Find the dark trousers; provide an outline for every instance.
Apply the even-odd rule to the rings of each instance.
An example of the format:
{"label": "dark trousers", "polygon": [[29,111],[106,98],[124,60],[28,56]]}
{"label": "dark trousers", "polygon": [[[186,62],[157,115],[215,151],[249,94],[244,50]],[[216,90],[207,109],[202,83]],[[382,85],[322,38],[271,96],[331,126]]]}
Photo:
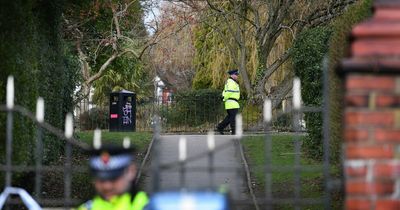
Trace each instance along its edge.
{"label": "dark trousers", "polygon": [[217,127],[218,130],[224,130],[230,123],[231,130],[233,135],[234,134],[235,134],[236,123],[235,118],[237,114],[239,109],[227,109],[227,115],[222,122],[219,123]]}

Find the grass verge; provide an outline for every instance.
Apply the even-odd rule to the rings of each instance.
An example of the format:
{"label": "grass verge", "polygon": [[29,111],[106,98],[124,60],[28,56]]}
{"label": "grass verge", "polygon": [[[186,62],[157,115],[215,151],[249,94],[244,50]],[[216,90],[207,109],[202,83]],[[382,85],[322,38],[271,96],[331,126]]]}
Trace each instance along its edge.
{"label": "grass verge", "polygon": [[[124,138],[125,137],[129,137],[131,140],[131,142],[136,149],[139,153],[144,151],[147,147],[152,137],[152,134],[147,132],[116,132],[102,131],[102,141],[105,143],[118,144],[122,146],[122,142]],[[76,133],[76,137],[82,141],[91,145],[92,144],[94,132],[92,131],[81,131],[83,132],[78,132]]]}
{"label": "grass verge", "polygon": [[[276,134],[271,136],[271,162],[272,172],[271,176],[272,182],[271,186],[272,196],[275,198],[294,198],[295,174],[293,170],[283,171],[277,169],[284,167],[293,167],[295,164],[295,145],[296,137],[300,144],[303,137],[305,136],[297,136],[290,134]],[[265,196],[265,164],[265,136],[253,136],[244,138],[242,142],[249,164],[252,180],[255,185],[255,190],[257,194],[257,197],[261,198]],[[322,162],[313,160],[308,158],[302,153],[300,156],[300,164],[303,168],[307,166],[314,167],[319,170],[313,171],[300,171],[300,178],[301,183],[300,194],[301,198],[308,198],[315,199],[320,198],[324,195],[323,184],[323,177]],[[323,204],[310,205],[302,206],[302,209],[308,209],[312,210],[323,209]],[[279,204],[274,206],[274,209],[292,209],[294,208],[293,204]],[[334,206],[341,206],[340,201],[334,201]],[[338,172],[336,168],[332,167],[332,173]]]}

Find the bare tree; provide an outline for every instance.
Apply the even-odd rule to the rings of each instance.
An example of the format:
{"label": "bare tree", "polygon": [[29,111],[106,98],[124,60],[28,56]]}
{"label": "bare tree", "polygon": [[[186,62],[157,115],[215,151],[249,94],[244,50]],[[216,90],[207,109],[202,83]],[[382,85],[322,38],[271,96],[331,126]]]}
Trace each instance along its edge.
{"label": "bare tree", "polygon": [[[276,59],[272,62],[267,62],[271,52],[279,36],[285,31],[289,31],[295,40],[298,34],[305,29],[318,26],[327,23],[335,17],[341,14],[346,7],[357,0],[301,0],[297,1],[291,0],[225,0],[227,1],[213,0],[196,1],[190,0],[172,0],[186,3],[188,5],[196,5],[196,8],[202,8],[206,5],[213,15],[223,22],[228,28],[228,32],[234,41],[233,44],[227,42],[230,51],[234,61],[240,68],[245,88],[248,94],[262,97],[266,95],[266,90],[265,85],[271,76],[291,55],[291,48],[287,49]],[[250,80],[246,66],[248,54],[245,43],[249,35],[256,41],[258,62],[257,76],[254,81]],[[283,98],[290,90],[291,81],[285,78],[276,90],[277,95],[271,96],[275,98]],[[211,25],[216,33],[221,33],[218,24]]]}
{"label": "bare tree", "polygon": [[179,91],[187,89],[191,87],[191,82],[195,72],[192,63],[195,51],[193,43],[193,31],[196,24],[196,18],[191,8],[181,4],[172,4],[165,2],[161,6],[159,15],[158,16],[158,26],[164,29],[157,32],[159,36],[167,38],[159,41],[157,45],[152,48],[150,52],[150,58],[151,64],[159,77],[168,85]]}

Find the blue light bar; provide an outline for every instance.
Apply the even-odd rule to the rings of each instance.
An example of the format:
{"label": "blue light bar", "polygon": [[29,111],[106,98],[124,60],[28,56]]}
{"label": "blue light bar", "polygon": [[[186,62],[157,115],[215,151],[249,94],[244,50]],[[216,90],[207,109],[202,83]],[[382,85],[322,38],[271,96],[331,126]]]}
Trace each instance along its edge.
{"label": "blue light bar", "polygon": [[220,193],[214,192],[179,192],[174,191],[170,192],[163,192],[157,193],[151,197],[149,205],[149,210],[228,210],[228,203],[226,195]]}

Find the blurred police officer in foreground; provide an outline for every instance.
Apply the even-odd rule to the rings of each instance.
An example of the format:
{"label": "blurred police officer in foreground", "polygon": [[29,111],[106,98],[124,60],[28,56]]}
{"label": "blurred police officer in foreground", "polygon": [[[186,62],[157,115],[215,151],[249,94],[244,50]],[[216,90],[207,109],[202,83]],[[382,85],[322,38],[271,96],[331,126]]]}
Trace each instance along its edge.
{"label": "blurred police officer in foreground", "polygon": [[223,92],[222,91],[223,100],[225,104],[225,108],[227,112],[227,116],[225,117],[223,121],[218,124],[217,129],[220,134],[223,134],[224,128],[230,124],[232,134],[235,134],[236,123],[235,120],[236,114],[237,114],[240,107],[238,101],[240,97],[240,90],[238,80],[239,72],[236,68],[232,70],[228,71],[229,77],[225,84],[225,86]]}
{"label": "blurred police officer in foreground", "polygon": [[135,163],[132,149],[118,148],[110,146],[106,146],[99,149],[93,149],[91,152],[91,156],[89,160],[89,164],[97,194],[94,198],[79,206],[78,210],[144,210],[149,200],[145,192],[137,190],[134,184],[137,173],[137,168]]}

